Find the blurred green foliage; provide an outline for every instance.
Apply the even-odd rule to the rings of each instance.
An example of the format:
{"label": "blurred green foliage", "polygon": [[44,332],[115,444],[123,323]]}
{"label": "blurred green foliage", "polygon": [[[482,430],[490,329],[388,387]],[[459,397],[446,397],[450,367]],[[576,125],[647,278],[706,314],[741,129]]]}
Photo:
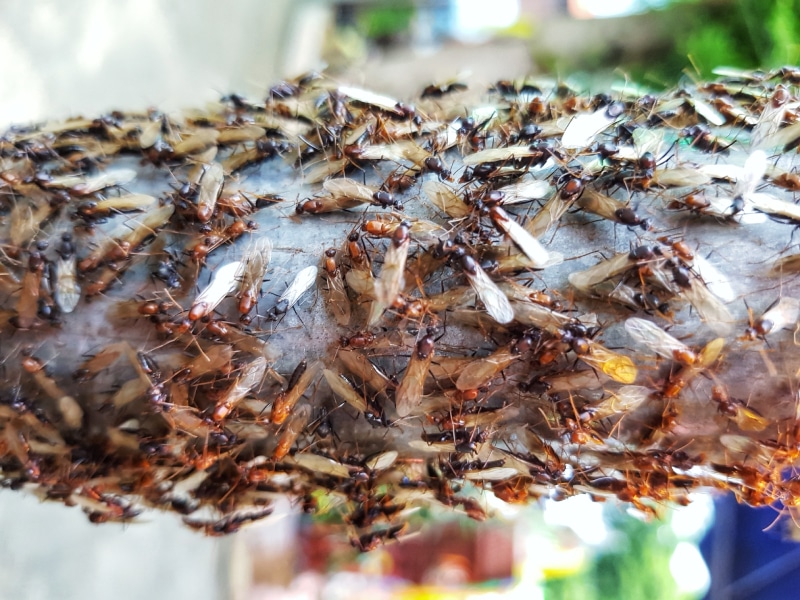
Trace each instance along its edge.
{"label": "blurred green foliage", "polygon": [[545,600],[571,600],[577,598],[584,600],[624,600],[628,599],[671,600],[681,598],[669,569],[669,561],[677,542],[665,523],[645,523],[618,510],[608,510],[606,514],[606,520],[616,542],[607,549],[598,552],[582,572],[568,577],[547,580],[544,585]]}
{"label": "blurred green foliage", "polygon": [[373,6],[366,6],[364,10],[360,11],[356,21],[359,32],[370,40],[381,40],[405,33],[408,29],[415,13],[414,6],[395,5],[383,6],[378,4]]}
{"label": "blurred green foliage", "polygon": [[[603,81],[603,75],[615,72],[611,79],[618,79],[621,71],[630,76],[632,80],[644,83],[655,89],[673,87],[685,72],[695,79],[715,78],[711,70],[719,66],[766,69],[800,62],[800,0],[673,0],[666,5],[654,9],[648,14],[629,17],[633,28],[646,27],[653,35],[648,47],[634,51],[627,46],[623,37],[586,55],[570,56],[560,53],[556,56],[541,55],[533,57],[541,69],[558,74],[584,74],[593,81]],[[594,25],[602,29],[604,21],[598,20]]]}
{"label": "blurred green foliage", "polygon": [[788,64],[796,64],[800,59],[800,0],[673,0],[667,7],[655,13],[661,35],[668,43],[654,45],[651,51],[615,65],[637,80],[668,87],[674,85],[683,71],[697,78],[713,78],[712,69],[718,66],[767,69]]}
{"label": "blurred green foliage", "polygon": [[800,51],[800,0],[737,0],[726,2],[702,2],[678,0],[672,9],[678,16],[686,4],[696,4],[698,14],[696,19],[684,23],[683,27],[676,29],[676,43],[675,52],[682,57],[690,57],[703,76],[709,76],[712,68],[721,65],[751,68],[769,68],[797,62]]}
{"label": "blurred green foliage", "polygon": [[[649,14],[633,18],[632,27],[646,27],[652,31],[652,42],[648,50],[633,52],[627,48],[624,37],[579,56],[559,51],[550,55],[540,50],[534,58],[540,68],[555,74],[575,73],[581,71],[594,74],[620,69],[638,81],[647,83],[654,87],[672,87],[685,71],[697,78],[710,78],[713,67],[770,68],[800,62],[800,0],[640,0],[638,8],[652,8]],[[375,0],[351,9],[355,17],[351,23],[364,38],[378,44],[390,44],[407,38],[417,7],[408,0]],[[519,37],[519,31],[531,32],[520,24],[530,23],[531,14],[523,14],[518,26],[497,34],[504,36]],[[446,30],[450,23],[438,23],[440,30]],[[603,21],[598,20],[595,27],[603,28]]]}

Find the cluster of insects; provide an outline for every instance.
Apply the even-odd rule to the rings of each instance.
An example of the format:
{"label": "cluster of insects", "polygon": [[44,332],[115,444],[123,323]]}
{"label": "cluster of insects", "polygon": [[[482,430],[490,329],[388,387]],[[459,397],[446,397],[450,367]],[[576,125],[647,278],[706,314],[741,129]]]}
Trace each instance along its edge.
{"label": "cluster of insects", "polygon": [[800,70],[788,67],[771,72],[720,71],[721,79],[651,95],[623,85],[606,94],[585,94],[559,82],[521,78],[478,90],[460,82],[429,85],[414,105],[312,74],[274,86],[263,102],[232,95],[207,108],[170,116],[153,109],[9,129],[0,140],[0,483],[82,508],[93,522],[132,520],[144,505],[179,512],[188,525],[216,536],[269,515],[274,497],[288,494],[313,513],[320,493],[349,526],[352,543],[363,551],[408,534],[408,516],[422,505],[441,504],[484,520],[487,492],[510,504],[587,493],[599,500],[616,497],[649,515],[706,487],[727,489],[748,504],[791,510],[800,502],[800,481],[792,468],[800,456],[798,317],[800,257],[792,239],[800,218],[794,148],[800,144]]}

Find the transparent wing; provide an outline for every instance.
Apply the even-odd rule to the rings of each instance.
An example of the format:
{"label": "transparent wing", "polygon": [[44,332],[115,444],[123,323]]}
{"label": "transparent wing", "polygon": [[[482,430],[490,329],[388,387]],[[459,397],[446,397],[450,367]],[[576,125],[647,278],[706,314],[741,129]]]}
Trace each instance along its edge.
{"label": "transparent wing", "polygon": [[486,307],[487,311],[498,323],[503,324],[511,322],[514,318],[514,312],[509,300],[506,296],[478,265],[474,275],[467,273],[467,276],[471,284]]}

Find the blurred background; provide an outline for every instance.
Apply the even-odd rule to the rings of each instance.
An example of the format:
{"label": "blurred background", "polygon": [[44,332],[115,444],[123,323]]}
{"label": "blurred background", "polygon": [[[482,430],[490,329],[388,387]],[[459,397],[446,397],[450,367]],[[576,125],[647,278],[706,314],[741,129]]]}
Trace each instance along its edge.
{"label": "blurred background", "polygon": [[[708,78],[714,66],[765,68],[798,62],[800,46],[800,0],[440,0],[436,1],[210,0],[2,0],[0,8],[0,126],[153,106],[169,110],[200,105],[233,91],[258,99],[276,80],[326,68],[331,76],[408,99],[428,84],[455,79],[477,86],[537,72],[563,78],[583,89],[598,89],[629,79],[657,92],[686,79]],[[663,508],[661,520],[651,521],[626,505],[591,503],[588,498],[554,499],[522,509],[484,498],[498,516],[481,524],[460,514],[420,511],[416,520],[423,533],[364,555],[355,552],[334,510],[312,519],[287,503],[265,522],[222,540],[191,533],[175,517],[148,513],[137,524],[92,526],[78,509],[42,503],[32,496],[0,489],[0,598],[171,598],[256,600],[262,598],[564,598],[599,599],[794,598],[800,578],[800,551],[791,540],[796,528],[771,509],[750,510],[729,499],[698,496],[690,507]]]}
{"label": "blurred background", "polygon": [[713,66],[770,67],[797,62],[800,45],[800,0],[448,0],[229,0],[223,3],[212,0],[71,0],[68,4],[58,0],[3,0],[0,4],[0,122],[7,124],[152,105],[170,109],[199,104],[233,91],[255,97],[263,95],[275,80],[326,67],[336,76],[404,97],[411,97],[429,83],[457,77],[479,84],[531,73],[547,73],[602,85],[607,80],[633,79],[656,90],[673,85],[682,77],[708,77]]}

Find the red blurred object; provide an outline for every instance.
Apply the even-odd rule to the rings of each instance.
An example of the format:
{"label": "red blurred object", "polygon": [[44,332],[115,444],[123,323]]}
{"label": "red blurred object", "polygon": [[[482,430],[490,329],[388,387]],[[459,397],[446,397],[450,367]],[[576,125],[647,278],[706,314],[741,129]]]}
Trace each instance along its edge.
{"label": "red blurred object", "polygon": [[[513,566],[513,531],[510,525],[493,522],[479,524],[451,522],[439,525],[426,524],[420,533],[385,546],[385,551],[392,557],[393,569],[389,575],[417,583],[455,584],[460,583],[478,583],[486,581],[511,578]],[[357,569],[358,552],[352,548],[345,533],[329,526],[312,525],[301,528],[300,535],[301,558],[302,564],[297,565],[298,572],[309,569],[319,572]]]}

